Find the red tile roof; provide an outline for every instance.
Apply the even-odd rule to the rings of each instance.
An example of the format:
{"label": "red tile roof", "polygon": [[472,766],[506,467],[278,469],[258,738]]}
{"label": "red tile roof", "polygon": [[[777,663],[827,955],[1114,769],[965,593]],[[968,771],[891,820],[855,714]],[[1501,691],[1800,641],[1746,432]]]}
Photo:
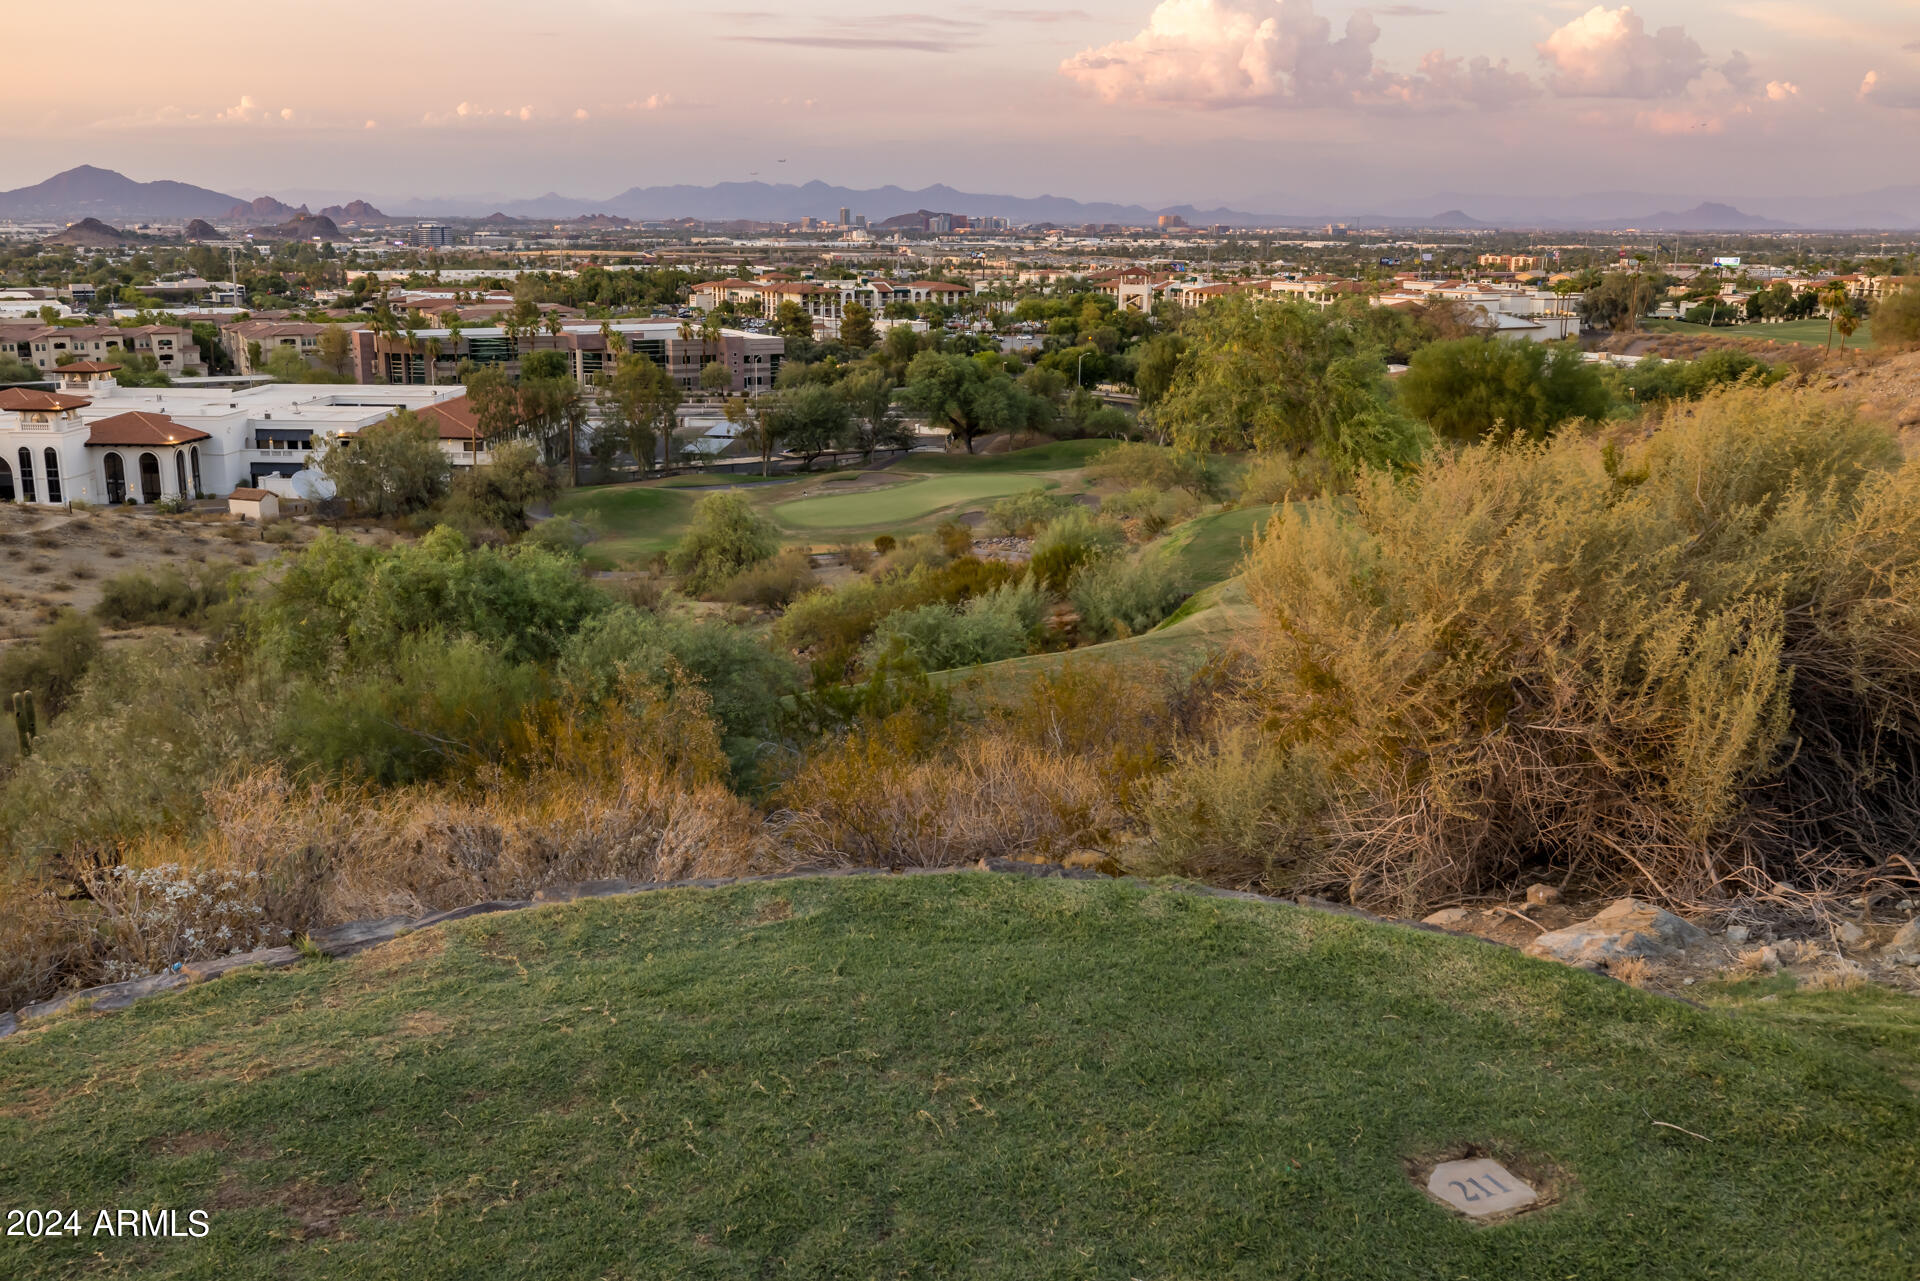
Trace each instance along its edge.
{"label": "red tile roof", "polygon": [[211,438],[208,433],[176,422],[166,415],[142,411],[133,411],[98,420],[93,423],[87,445],[133,447],[175,445]]}
{"label": "red tile roof", "polygon": [[101,374],[119,370],[122,366],[114,363],[97,361],[75,361],[58,367],[56,372],[60,374]]}
{"label": "red tile roof", "polygon": [[80,408],[91,403],[88,398],[24,388],[10,387],[0,390],[0,411],[10,412],[33,411],[56,411]]}
{"label": "red tile roof", "polygon": [[419,417],[433,424],[441,440],[481,440],[482,436],[468,398],[463,396],[424,407],[416,412]]}

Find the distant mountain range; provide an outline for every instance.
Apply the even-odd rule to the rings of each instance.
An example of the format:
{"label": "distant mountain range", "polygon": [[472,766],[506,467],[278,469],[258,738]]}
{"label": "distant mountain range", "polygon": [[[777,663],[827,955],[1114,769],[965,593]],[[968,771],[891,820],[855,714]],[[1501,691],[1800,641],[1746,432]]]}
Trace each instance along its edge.
{"label": "distant mountain range", "polygon": [[35,185],[0,193],[0,218],[16,220],[72,220],[90,216],[103,219],[155,218],[176,219],[222,216],[238,203],[235,197],[184,183],[170,181],[136,182],[114,171],[81,165]]}
{"label": "distant mountain range", "polygon": [[[1800,195],[1748,202],[1759,210],[1706,200],[1685,208],[1686,200],[1646,193],[1605,193],[1507,196],[1458,192],[1364,209],[1332,207],[1286,213],[1251,213],[1233,209],[1090,202],[1050,195],[1027,197],[962,191],[942,184],[911,191],[896,186],[856,189],[815,181],[800,185],[755,182],[633,187],[605,200],[549,194],[526,200],[415,197],[382,203],[391,215],[363,199],[344,200],[310,215],[307,204],[291,205],[269,194],[248,200],[175,181],[138,182],[111,170],[82,165],[33,186],[0,193],[0,219],[39,221],[93,218],[119,221],[204,219],[242,226],[274,225],[312,217],[359,223],[414,217],[482,218],[489,215],[534,220],[662,220],[688,218],[719,222],[783,222],[809,217],[833,221],[842,207],[877,224],[922,210],[1006,218],[1016,223],[1152,225],[1161,216],[1178,216],[1192,226],[1225,225],[1240,228],[1313,229],[1330,223],[1429,230],[1533,229],[1699,233],[1811,229],[1920,228],[1920,186],[1891,187],[1851,196]],[[1278,195],[1253,201],[1271,207],[1292,203],[1292,197]]]}
{"label": "distant mountain range", "polygon": [[1725,204],[1706,202],[1684,212],[1661,212],[1641,217],[1597,222],[1591,225],[1592,230],[1692,231],[1764,231],[1793,229],[1795,224],[1745,213]]}

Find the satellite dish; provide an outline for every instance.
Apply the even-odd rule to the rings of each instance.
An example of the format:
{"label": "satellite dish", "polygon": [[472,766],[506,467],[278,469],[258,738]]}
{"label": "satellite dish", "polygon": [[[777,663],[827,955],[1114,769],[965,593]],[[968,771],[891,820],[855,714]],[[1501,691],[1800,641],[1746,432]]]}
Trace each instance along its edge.
{"label": "satellite dish", "polygon": [[318,469],[308,468],[296,472],[289,478],[291,487],[298,498],[313,501],[332,499],[336,494],[335,482]]}

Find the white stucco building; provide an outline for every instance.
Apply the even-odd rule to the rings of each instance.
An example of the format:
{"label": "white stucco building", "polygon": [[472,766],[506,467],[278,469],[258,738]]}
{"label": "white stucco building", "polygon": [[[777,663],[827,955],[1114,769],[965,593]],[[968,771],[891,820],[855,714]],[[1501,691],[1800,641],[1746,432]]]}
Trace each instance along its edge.
{"label": "white stucco building", "polygon": [[258,488],[292,498],[291,475],[311,465],[330,438],[347,437],[407,407],[437,426],[443,447],[458,466],[486,462],[489,456],[458,384],[443,387],[271,384],[237,387],[120,388],[113,380],[111,366],[88,363],[62,367],[58,392],[14,388],[0,389],[0,501],[38,504],[152,502],[167,498],[222,497],[236,488]]}

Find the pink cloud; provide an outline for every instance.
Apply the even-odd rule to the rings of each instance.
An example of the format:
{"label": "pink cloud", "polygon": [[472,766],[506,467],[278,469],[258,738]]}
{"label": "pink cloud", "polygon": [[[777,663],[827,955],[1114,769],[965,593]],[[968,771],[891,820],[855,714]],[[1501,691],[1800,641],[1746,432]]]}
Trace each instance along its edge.
{"label": "pink cloud", "polygon": [[1679,26],[1664,27],[1651,34],[1629,5],[1613,10],[1596,6],[1553,32],[1538,48],[1543,58],[1554,68],[1548,82],[1557,95],[1575,97],[1654,98],[1676,96],[1707,67],[1707,59],[1700,46]]}
{"label": "pink cloud", "polygon": [[1337,38],[1331,22],[1315,12],[1313,0],[1162,0],[1149,17],[1147,26],[1132,38],[1081,51],[1061,64],[1060,73],[1106,101],[1211,109],[1256,106],[1299,108],[1454,103],[1496,107],[1533,94],[1530,78],[1486,57],[1449,58],[1439,49],[1428,54],[1415,74],[1398,74],[1376,62],[1372,49],[1382,33],[1367,10],[1353,12]]}

